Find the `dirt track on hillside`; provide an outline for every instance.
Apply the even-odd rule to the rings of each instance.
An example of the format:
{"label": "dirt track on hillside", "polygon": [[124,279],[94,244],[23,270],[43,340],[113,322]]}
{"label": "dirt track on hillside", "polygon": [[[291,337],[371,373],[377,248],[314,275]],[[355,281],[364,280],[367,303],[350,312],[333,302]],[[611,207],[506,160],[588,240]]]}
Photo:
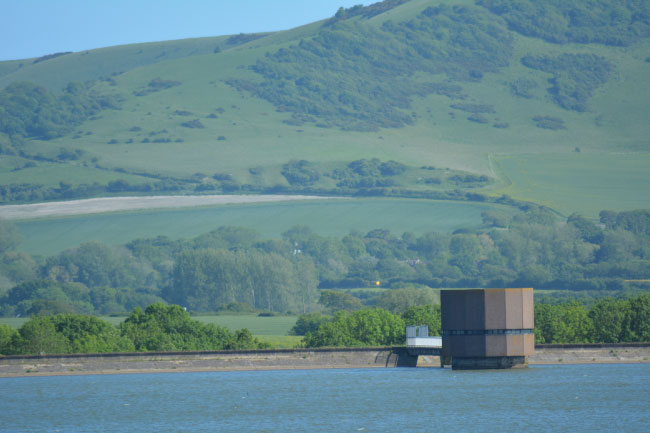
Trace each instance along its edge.
{"label": "dirt track on hillside", "polygon": [[153,196],[97,198],[80,200],[32,204],[0,206],[0,219],[15,220],[39,218],[91,214],[122,211],[191,207],[232,204],[259,203],[303,200],[326,199],[328,197],[290,195],[211,195],[207,196]]}

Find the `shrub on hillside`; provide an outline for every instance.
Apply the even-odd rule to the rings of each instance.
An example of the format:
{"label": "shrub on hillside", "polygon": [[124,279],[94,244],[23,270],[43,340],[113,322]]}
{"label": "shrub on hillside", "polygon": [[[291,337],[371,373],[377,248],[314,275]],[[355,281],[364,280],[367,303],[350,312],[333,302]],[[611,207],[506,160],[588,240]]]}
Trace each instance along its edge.
{"label": "shrub on hillside", "polygon": [[534,97],[532,91],[538,87],[538,83],[533,79],[521,77],[509,83],[509,87],[512,94],[524,98],[529,99]]}
{"label": "shrub on hillside", "polygon": [[262,82],[231,78],[227,83],[239,90],[248,91],[273,103],[279,111],[292,113],[289,124],[312,122],[322,127],[338,127],[344,130],[371,131],[381,128],[395,128],[413,123],[414,117],[408,111],[412,97],[436,93],[458,98],[462,96],[460,85],[444,83],[424,83],[415,78],[418,72],[447,75],[448,79],[455,81],[478,81],[486,72],[495,72],[508,64],[512,51],[512,39],[502,21],[474,6],[441,6],[427,8],[410,21],[399,23],[387,21],[379,28],[358,21],[336,20],[321,29],[314,38],[302,40],[298,44],[283,48],[259,61],[251,68],[262,77]]}
{"label": "shrub on hillside", "polygon": [[59,52],[42,56],[35,59],[32,63],[35,64],[45,61],[49,60],[66,55],[71,54],[73,52],[69,51],[67,52]]}
{"label": "shrub on hillside", "polygon": [[538,128],[553,130],[567,129],[564,124],[564,120],[560,118],[551,116],[534,116],[533,120]]}
{"label": "shrub on hillside", "polygon": [[0,132],[10,137],[32,137],[47,140],[59,137],[73,131],[74,127],[81,123],[104,108],[115,108],[116,106],[110,97],[90,93],[84,84],[70,83],[61,94],[56,94],[39,85],[29,82],[14,82],[0,91],[0,109],[2,113],[0,117]]}
{"label": "shrub on hillside", "polygon": [[562,44],[569,43],[598,43],[617,46],[628,46],[650,35],[650,15],[647,8],[647,3],[643,1],[605,1],[575,0],[571,1],[541,0],[479,0],[477,4],[504,18],[511,29],[524,35],[541,38],[549,42]]}
{"label": "shrub on hillside", "polygon": [[587,109],[587,102],[597,88],[606,83],[613,69],[612,65],[603,57],[591,54],[563,54],[556,57],[543,55],[539,56],[526,55],[521,60],[525,66],[553,74],[553,78],[548,81],[553,85],[548,90],[557,104],[562,107],[570,110],[583,111]]}
{"label": "shrub on hillside", "polygon": [[195,129],[204,129],[205,127],[199,119],[194,119],[194,120],[183,122],[182,121],[181,126],[188,128]]}
{"label": "shrub on hillside", "polygon": [[485,124],[489,123],[489,119],[481,114],[477,113],[478,114],[472,114],[471,116],[467,117],[468,120],[476,123]]}
{"label": "shrub on hillside", "polygon": [[298,160],[300,161],[293,160],[283,165],[281,173],[291,185],[310,185],[319,180],[321,174],[312,166],[314,165],[305,160]]}
{"label": "shrub on hillside", "polygon": [[150,81],[147,86],[134,91],[134,95],[139,96],[145,96],[149,94],[167,89],[178,86],[179,86],[183,83],[179,81],[169,80],[164,80],[158,77]]}
{"label": "shrub on hillside", "polygon": [[476,114],[481,113],[495,113],[495,109],[492,105],[484,104],[479,104],[467,103],[461,102],[463,103],[455,103],[450,105],[450,107],[462,111]]}

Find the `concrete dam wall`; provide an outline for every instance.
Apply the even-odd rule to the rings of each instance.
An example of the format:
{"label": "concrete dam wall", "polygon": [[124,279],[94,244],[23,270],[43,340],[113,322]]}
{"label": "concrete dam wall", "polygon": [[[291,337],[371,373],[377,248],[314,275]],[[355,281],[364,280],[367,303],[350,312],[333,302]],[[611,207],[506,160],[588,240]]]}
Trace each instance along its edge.
{"label": "concrete dam wall", "polygon": [[[295,369],[422,367],[440,367],[439,356],[412,356],[405,347],[388,347],[370,348],[355,348],[295,349],[241,351],[173,352],[159,352],[112,354],[22,356],[0,357],[0,377],[51,375],[104,374],[218,371]],[[535,354],[529,357],[529,365],[573,363],[599,363],[650,362],[650,343],[625,344],[540,345],[535,347]]]}
{"label": "concrete dam wall", "polygon": [[223,371],[244,370],[303,369],[338,368],[387,368],[403,366],[416,366],[417,358],[409,355],[404,348],[380,347],[382,348],[300,349],[193,352],[157,352],[117,354],[20,356],[11,356],[0,358],[0,377],[43,375],[111,374],[150,372]]}

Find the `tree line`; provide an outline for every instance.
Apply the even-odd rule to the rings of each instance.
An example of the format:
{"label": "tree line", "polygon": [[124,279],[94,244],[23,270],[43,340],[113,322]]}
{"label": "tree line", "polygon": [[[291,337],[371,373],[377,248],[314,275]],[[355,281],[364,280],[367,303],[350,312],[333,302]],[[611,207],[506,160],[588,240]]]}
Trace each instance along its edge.
{"label": "tree line", "polygon": [[[0,355],[127,352],[138,351],[183,351],[267,348],[246,329],[232,332],[226,328],[196,321],[180,306],[155,303],[143,310],[138,307],[117,327],[96,317],[76,314],[62,314],[33,317],[17,330],[5,325],[0,325]],[[643,294],[628,300],[601,299],[590,308],[575,302],[556,305],[535,303],[535,342],[539,344],[560,343],[610,343],[650,341],[650,295]],[[305,347],[360,346],[387,346],[404,344],[406,325],[428,325],[430,335],[441,335],[441,312],[439,304],[412,305],[400,315],[381,308],[364,308],[354,311],[337,310],[331,316],[315,313],[302,314],[298,319],[291,333],[304,336],[301,344]]]}
{"label": "tree line", "polygon": [[[451,233],[428,232],[418,236],[408,232],[398,236],[386,230],[372,230],[365,234],[354,231],[340,238],[316,235],[308,226],[296,226],[284,232],[281,239],[264,239],[254,230],[238,227],[223,227],[192,239],[173,240],[163,236],[132,241],[122,246],[110,246],[97,242],[89,242],[47,258],[38,260],[18,250],[18,232],[8,223],[0,223],[0,315],[6,316],[66,313],[101,314],[122,313],[157,302],[177,303],[196,313],[245,308],[277,312],[303,313],[319,310],[319,294],[324,290],[350,291],[360,305],[371,306],[399,305],[400,300],[417,298],[397,291],[401,289],[471,287],[533,287],[537,289],[569,290],[577,297],[598,297],[605,293],[622,297],[633,295],[649,286],[650,272],[650,211],[601,212],[599,224],[575,214],[564,221],[540,210],[511,216],[494,211],[484,211],[484,225],[476,230]],[[372,290],[379,280],[382,291]]]}
{"label": "tree line", "polygon": [[226,328],[211,324],[205,324],[191,318],[189,314],[180,306],[155,303],[148,306],[144,311],[138,307],[117,327],[105,321],[93,316],[74,314],[41,315],[33,317],[16,330],[4,324],[0,324],[0,355],[23,355],[85,353],[100,353],[146,351],[189,351],[263,348],[267,346],[252,336],[249,330],[243,329],[233,332]]}
{"label": "tree line", "polygon": [[[536,302],[534,307],[535,321],[535,344],[617,343],[630,342],[650,342],[650,295],[643,294],[630,299],[620,299],[604,298],[597,301],[589,308],[577,302],[572,302],[553,305]],[[404,344],[405,335],[404,330],[406,325],[428,325],[430,335],[441,335],[441,316],[439,304],[423,304],[411,306],[400,315],[381,308],[365,308],[355,311],[338,310],[331,316],[326,316],[316,313],[301,315],[293,329],[293,334],[304,335],[303,344],[307,347],[340,346],[383,346]]]}
{"label": "tree line", "polygon": [[536,343],[609,343],[632,342],[650,342],[650,295],[643,294],[630,299],[618,299],[606,298],[598,300],[589,308],[577,302],[573,302],[556,305],[535,303],[535,335]]}

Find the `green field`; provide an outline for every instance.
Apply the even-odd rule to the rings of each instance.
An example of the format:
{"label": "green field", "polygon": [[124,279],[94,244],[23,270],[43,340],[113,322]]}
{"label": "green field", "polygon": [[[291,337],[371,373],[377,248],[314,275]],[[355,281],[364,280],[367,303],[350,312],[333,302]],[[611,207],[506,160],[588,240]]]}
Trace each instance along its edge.
{"label": "green field", "polygon": [[198,316],[194,316],[193,319],[198,320],[204,323],[212,323],[234,330],[245,328],[249,329],[251,333],[257,336],[286,336],[291,328],[296,324],[297,316],[281,316],[263,317],[251,314],[252,315],[236,315]]}
{"label": "green field", "polygon": [[607,153],[574,153],[567,154],[531,155],[504,156],[495,158],[502,173],[512,184],[499,191],[518,199],[533,201],[543,204],[557,210],[566,215],[577,212],[589,217],[597,217],[600,210],[632,210],[650,207],[650,153],[627,154]]}
{"label": "green field", "polygon": [[475,227],[481,225],[481,213],[488,209],[496,209],[510,214],[515,211],[511,208],[492,204],[461,202],[396,199],[333,199],[331,200],[218,206],[173,210],[166,210],[90,215],[74,217],[41,219],[16,222],[23,239],[20,249],[34,255],[48,256],[88,241],[95,240],[114,245],[123,244],[135,239],[164,235],[174,239],[194,237],[225,225],[248,227],[256,230],[265,238],[277,238],[285,231],[295,225],[305,225],[311,227],[316,234],[340,237],[355,229],[364,233],[376,228],[387,229],[396,234],[401,234],[408,231],[418,234],[430,231],[449,232],[459,228]]}

